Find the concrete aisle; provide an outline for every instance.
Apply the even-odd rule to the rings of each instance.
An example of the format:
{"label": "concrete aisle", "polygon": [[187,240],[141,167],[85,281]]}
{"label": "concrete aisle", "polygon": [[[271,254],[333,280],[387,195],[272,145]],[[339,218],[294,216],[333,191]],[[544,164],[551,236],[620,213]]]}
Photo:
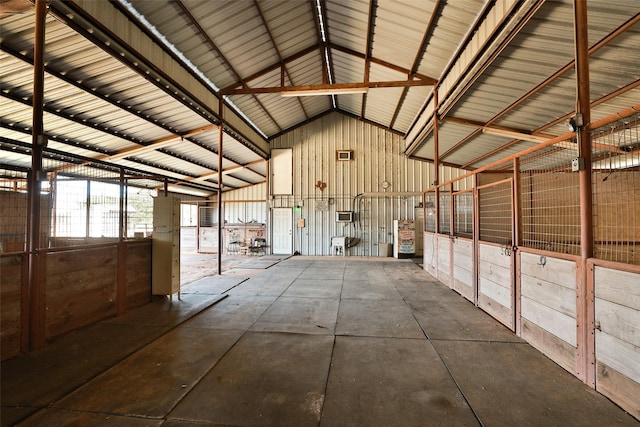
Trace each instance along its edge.
{"label": "concrete aisle", "polygon": [[638,422],[604,397],[590,389],[457,294],[433,280],[413,262],[376,258],[366,259],[293,257],[250,277],[247,281],[209,278],[168,309],[165,304],[151,304],[69,336],[39,352],[2,364],[2,425],[10,425],[22,418],[25,426],[81,425],[92,426],[190,426],[194,425],[265,426],[640,426]]}

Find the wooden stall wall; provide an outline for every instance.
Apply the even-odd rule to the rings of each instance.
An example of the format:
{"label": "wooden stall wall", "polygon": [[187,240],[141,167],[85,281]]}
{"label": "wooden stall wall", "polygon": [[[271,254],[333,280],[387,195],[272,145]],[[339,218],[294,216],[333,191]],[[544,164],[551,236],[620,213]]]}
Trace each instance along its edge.
{"label": "wooden stall wall", "polygon": [[439,281],[451,288],[453,287],[451,279],[452,241],[449,236],[439,235],[437,239],[437,255],[438,259],[437,266],[437,277]]}
{"label": "wooden stall wall", "polygon": [[562,259],[520,251],[521,271],[521,335],[532,345],[571,373],[577,375],[577,343],[576,306],[577,260]]}
{"label": "wooden stall wall", "polygon": [[474,302],[475,285],[474,272],[474,261],[473,240],[457,237],[452,242],[452,263],[453,269],[452,286],[454,290],[472,302]]}
{"label": "wooden stall wall", "polygon": [[593,172],[594,190],[594,254],[596,258],[628,264],[640,265],[640,223],[638,217],[640,210],[640,180],[639,171],[626,171],[618,170],[614,173],[597,171]]}
{"label": "wooden stall wall", "polygon": [[[22,252],[26,250],[26,243],[28,195],[26,193],[5,191],[0,191],[0,253]],[[50,233],[50,225],[49,221],[50,209],[50,198],[48,194],[43,194],[40,201],[41,209],[40,234],[40,247],[48,247],[47,239]]]}
{"label": "wooden stall wall", "polygon": [[479,260],[478,265],[478,306],[483,309],[510,329],[514,329],[513,320],[513,314],[514,306],[513,302],[514,288],[514,276],[512,259],[511,255],[506,248],[495,245],[479,243],[478,253]]}
{"label": "wooden stall wall", "polygon": [[22,331],[21,327],[22,305],[21,289],[23,281],[26,281],[26,258],[25,254],[5,254],[0,256],[0,341],[0,349],[1,359],[4,360],[15,356],[20,353],[21,347],[21,337]]}
{"label": "wooden stall wall", "polygon": [[126,309],[132,308],[151,302],[151,239],[146,239],[139,241],[130,241],[125,243],[127,252],[126,261]]}
{"label": "wooden stall wall", "polygon": [[593,269],[595,292],[595,314],[596,390],[607,396],[640,420],[640,272],[625,271],[596,265]]}
{"label": "wooden stall wall", "polygon": [[105,318],[116,316],[117,258],[117,246],[79,249],[46,253],[46,339],[50,340],[60,335]]}
{"label": "wooden stall wall", "polygon": [[[124,242],[126,253],[121,259],[125,260],[123,265],[118,265],[118,252],[117,245],[103,245],[85,248],[68,248],[51,250],[43,253],[45,273],[42,277],[45,297],[45,340],[51,340],[63,334],[104,319],[118,315],[117,301],[119,297],[124,299],[124,310],[145,304],[151,301],[151,240],[146,240]],[[0,346],[0,353],[3,361],[19,354],[22,350],[21,343],[28,343],[27,331],[22,330],[22,317],[29,314],[24,309],[25,300],[24,290],[28,285],[27,258],[25,253],[0,254]],[[118,294],[118,280],[123,280],[125,284],[121,287],[124,296]]]}
{"label": "wooden stall wall", "polygon": [[436,234],[428,232],[424,232],[423,259],[423,267],[425,271],[426,271],[434,277],[437,277],[437,240],[438,238]]}

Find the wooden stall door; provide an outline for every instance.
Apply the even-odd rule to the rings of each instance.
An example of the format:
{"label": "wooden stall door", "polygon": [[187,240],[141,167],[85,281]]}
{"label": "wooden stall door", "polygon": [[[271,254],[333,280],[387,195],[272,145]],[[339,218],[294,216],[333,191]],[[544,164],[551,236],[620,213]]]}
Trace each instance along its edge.
{"label": "wooden stall door", "polygon": [[478,277],[477,284],[477,305],[506,326],[515,332],[516,282],[516,258],[514,224],[515,215],[512,194],[513,179],[507,179],[478,188],[477,206],[479,214],[477,240]]}

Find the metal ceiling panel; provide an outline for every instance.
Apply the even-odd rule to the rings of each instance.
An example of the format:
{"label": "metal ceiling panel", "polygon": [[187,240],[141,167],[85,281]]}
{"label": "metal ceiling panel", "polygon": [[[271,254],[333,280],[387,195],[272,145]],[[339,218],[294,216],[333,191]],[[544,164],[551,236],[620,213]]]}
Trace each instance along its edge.
{"label": "metal ceiling panel", "polygon": [[430,0],[403,2],[392,0],[379,0],[376,14],[374,36],[374,44],[372,52],[372,56],[409,69],[413,66],[426,30],[426,25],[429,21],[436,1]]}
{"label": "metal ceiling panel", "polygon": [[[491,155],[486,155],[486,153],[491,151],[485,150],[486,157],[481,158],[479,161],[469,164],[469,167],[474,168],[479,168],[501,160],[509,156],[514,155],[524,150],[534,147],[535,143],[520,142],[520,143],[509,146]],[[489,170],[502,169],[511,169],[513,163],[505,162]],[[455,154],[450,159],[455,162],[457,160]],[[502,142],[504,143],[508,142],[506,138],[502,138]],[[497,144],[495,145],[499,147],[503,145]]]}
{"label": "metal ceiling panel", "polygon": [[[327,67],[336,84],[408,80],[412,72],[438,79],[456,94],[439,93],[441,108],[440,147],[444,162],[475,167],[533,144],[486,133],[452,119],[465,119],[480,127],[487,123],[519,131],[557,135],[566,132],[564,122],[575,110],[575,76],[571,64],[573,57],[573,0],[561,0],[538,3],[531,0],[475,1],[326,0],[319,3],[282,0],[247,2],[220,0],[188,0],[165,2],[140,0],[108,2],[100,12],[124,13],[130,21],[119,21],[125,38],[137,51],[102,30],[111,24],[99,20],[123,17],[95,13],[95,21],[79,14],[71,21],[92,33],[77,32],[64,23],[70,14],[47,18],[45,101],[45,127],[54,147],[94,157],[152,143],[215,123],[216,105],[195,105],[203,100],[217,102],[213,93],[196,94],[190,100],[188,90],[209,78],[211,88],[280,86],[282,65],[285,84],[302,86],[327,83],[322,73]],[[429,131],[433,86],[370,88],[369,94],[283,98],[278,94],[231,95],[229,99],[248,122],[228,112],[223,153],[229,188],[263,182],[267,164],[252,166],[257,172],[237,167],[259,160],[269,148],[258,143],[250,149],[234,137],[257,128],[267,140],[336,109],[401,133],[410,131],[415,138]],[[636,106],[640,95],[640,68],[636,52],[640,43],[640,6],[631,0],[589,1],[589,44],[595,47],[590,59],[590,82],[593,120]],[[19,141],[30,142],[32,76],[33,10],[2,17],[0,64],[2,68],[2,137]],[[122,165],[183,178],[217,166],[218,131],[207,131],[163,148],[117,162]],[[409,141],[413,156],[433,159],[432,134],[420,141]],[[141,32],[140,45],[126,37],[144,27],[137,12],[157,30],[149,39]],[[89,8],[83,1],[68,3],[54,0],[50,10],[74,10],[71,4]],[[193,73],[188,87],[181,87],[180,78],[165,66]],[[318,35],[318,12],[323,13],[324,35]],[[530,10],[534,14],[521,28],[516,25]],[[206,184],[215,189],[215,177]],[[325,59],[324,42],[330,51]],[[147,49],[154,57],[144,58]],[[505,33],[517,27],[516,34]]]}
{"label": "metal ceiling panel", "polygon": [[336,96],[338,105],[341,110],[348,112],[356,116],[360,116],[362,112],[362,107],[364,99],[369,95],[359,94],[343,94]]}
{"label": "metal ceiling panel", "polygon": [[370,2],[366,0],[351,0],[347,1],[333,0],[326,0],[326,14],[325,19],[327,26],[326,32],[328,38],[331,43],[365,54],[366,52],[366,44],[369,27],[369,6]]}
{"label": "metal ceiling panel", "polygon": [[[263,24],[257,9],[252,3],[242,2],[211,2],[207,0],[184,3],[194,17],[198,17],[201,25],[207,34],[216,44],[222,53],[240,75],[246,77],[260,71],[264,65],[277,63],[279,59],[266,29]],[[192,44],[200,40],[193,40]]]}
{"label": "metal ceiling panel", "polygon": [[405,97],[402,103],[402,106],[395,121],[392,125],[392,128],[404,134],[407,133],[416,117],[417,114],[424,104],[426,99],[433,93],[433,86],[419,86],[409,88]]}
{"label": "metal ceiling panel", "polygon": [[392,88],[382,88],[370,90],[367,97],[365,116],[366,119],[376,123],[391,123],[395,109],[399,102],[404,88],[396,87]]}
{"label": "metal ceiling panel", "polygon": [[447,2],[437,20],[436,27],[428,41],[428,44],[419,66],[418,72],[436,79],[441,79],[447,65],[451,61],[452,55],[458,48],[465,35],[469,32],[474,21],[484,6],[483,2],[475,0],[457,0],[454,2]]}
{"label": "metal ceiling panel", "polygon": [[347,53],[342,52],[335,49],[331,49],[331,52],[335,83],[347,83],[364,82],[365,63],[364,59],[356,57]]}
{"label": "metal ceiling panel", "polygon": [[[186,15],[182,13],[175,2],[166,2],[160,3],[155,1],[141,0],[134,0],[129,3],[139,13],[180,52],[196,67],[213,82],[219,87],[224,87],[236,81],[236,77],[223,60],[204,40],[203,36],[197,32]],[[192,2],[184,3],[190,10],[196,6],[202,14],[199,18],[205,28],[217,24],[212,14],[213,8],[209,11],[201,9]]]}
{"label": "metal ceiling panel", "polygon": [[315,50],[311,52],[287,63],[286,68],[291,79],[290,83],[299,86],[303,85],[320,84],[323,82],[322,75],[322,70],[324,59],[319,50]]}
{"label": "metal ceiling panel", "polygon": [[316,26],[311,2],[308,1],[292,2],[288,0],[271,1],[256,2],[268,25],[268,29],[276,42],[278,51],[280,55],[283,59],[294,55],[301,51],[318,43],[316,32]]}

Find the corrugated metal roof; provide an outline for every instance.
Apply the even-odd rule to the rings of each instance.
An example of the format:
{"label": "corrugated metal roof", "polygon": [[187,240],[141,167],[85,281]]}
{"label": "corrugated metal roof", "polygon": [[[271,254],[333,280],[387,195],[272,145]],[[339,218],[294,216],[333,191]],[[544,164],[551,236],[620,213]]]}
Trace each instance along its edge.
{"label": "corrugated metal roof", "polygon": [[[468,139],[468,134],[485,126],[505,128],[517,132],[538,134],[549,137],[567,133],[566,121],[574,114],[576,102],[576,77],[574,69],[573,1],[555,1],[544,3],[494,60],[489,63],[448,111],[439,132],[442,162],[473,168],[481,167],[535,145],[535,143],[515,140],[511,137],[481,133]],[[640,5],[622,1],[613,3],[605,7],[602,2],[589,2],[589,45],[593,46],[589,66],[591,99],[593,103],[592,121],[637,105],[640,71],[637,51],[640,41],[638,18]],[[414,151],[412,155],[433,160],[433,135],[429,135]],[[475,121],[476,126],[451,125],[447,118]],[[634,20],[618,34],[614,32],[630,19]]]}
{"label": "corrugated metal roof", "polygon": [[[44,127],[52,149],[89,158],[109,160],[106,156],[118,154],[116,162],[128,168],[171,177],[178,180],[210,175],[217,170],[217,150],[218,130],[212,130],[192,136],[181,137],[213,123],[203,114],[200,105],[196,108],[176,96],[170,87],[159,88],[158,82],[136,69],[138,64],[129,64],[121,60],[121,55],[113,56],[49,14],[46,23],[46,54]],[[24,13],[2,17],[2,49],[0,63],[2,70],[2,137],[5,142],[30,143],[31,115],[30,101],[32,88],[33,70],[31,63],[32,43],[33,12],[30,8]],[[237,139],[226,136],[224,154],[227,167],[237,167],[260,160],[259,155]],[[247,180],[232,179],[239,188],[264,181],[265,175],[247,172]],[[163,143],[159,148],[124,156],[120,152],[158,143],[174,137],[170,145]],[[13,154],[10,160],[17,166],[30,167],[30,157],[24,154]],[[200,181],[199,188],[209,188],[212,194],[218,186],[216,181]],[[229,182],[224,185],[233,188]]]}
{"label": "corrugated metal roof", "polygon": [[[214,127],[201,134],[198,129],[219,123],[217,97],[224,93],[228,101],[223,149],[225,190],[266,181],[266,163],[255,163],[269,154],[259,134],[269,140],[334,109],[401,134],[410,135],[408,155],[433,160],[432,110],[434,87],[430,79],[440,80],[440,161],[472,169],[536,144],[481,131],[486,126],[545,136],[564,134],[566,120],[575,110],[575,87],[572,0],[547,2],[503,0],[409,1],[379,0],[259,0],[252,2],[217,0],[186,0],[166,2],[139,0],[96,3],[86,0],[71,3],[53,0],[46,27],[45,128],[53,148],[95,159],[179,136],[173,143],[112,161],[151,173],[165,173],[177,181],[196,182],[213,192],[216,188],[218,132]],[[589,1],[590,86],[594,120],[637,105],[640,93],[640,65],[637,52],[640,41],[640,6],[635,0]],[[2,141],[30,144],[31,119],[33,8],[2,16],[0,64],[2,71]],[[394,87],[370,87],[367,94],[281,98],[281,85],[301,88],[329,83],[354,85],[384,82]],[[13,153],[9,161],[28,165],[28,157]],[[422,86],[409,86],[424,78]]]}

